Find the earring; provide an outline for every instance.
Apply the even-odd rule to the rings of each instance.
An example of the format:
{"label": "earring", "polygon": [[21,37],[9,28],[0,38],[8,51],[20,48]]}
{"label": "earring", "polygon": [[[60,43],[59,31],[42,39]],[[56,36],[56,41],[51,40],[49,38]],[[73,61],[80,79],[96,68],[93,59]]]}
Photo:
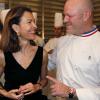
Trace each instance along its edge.
{"label": "earring", "polygon": [[18,31],[16,32],[18,37],[20,36],[20,33]]}

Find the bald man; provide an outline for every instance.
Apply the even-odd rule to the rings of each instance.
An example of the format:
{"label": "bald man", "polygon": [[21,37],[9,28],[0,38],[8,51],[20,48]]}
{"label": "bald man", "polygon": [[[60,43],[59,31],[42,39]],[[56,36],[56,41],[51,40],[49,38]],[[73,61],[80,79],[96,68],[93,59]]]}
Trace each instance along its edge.
{"label": "bald man", "polygon": [[60,38],[58,40],[57,46],[53,53],[53,56],[49,59],[49,63],[51,61],[52,64],[55,63],[57,67],[57,80],[49,76],[46,77],[51,81],[52,81],[51,89],[51,93],[54,97],[55,96],[63,97],[59,100],[65,100],[70,98],[70,99],[74,100],[78,99],[79,100],[100,100],[100,33],[97,28],[93,23],[93,6],[91,1],[89,0],[67,0],[64,6],[64,12],[65,18],[64,16],[64,21],[66,24],[66,29],[67,35]]}

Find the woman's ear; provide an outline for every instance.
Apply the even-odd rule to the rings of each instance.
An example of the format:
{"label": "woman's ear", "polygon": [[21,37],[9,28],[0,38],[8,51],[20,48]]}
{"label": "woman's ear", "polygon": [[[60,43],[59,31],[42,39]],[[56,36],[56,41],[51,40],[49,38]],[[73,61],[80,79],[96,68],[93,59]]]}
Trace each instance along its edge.
{"label": "woman's ear", "polygon": [[19,30],[19,26],[17,24],[13,24],[12,27],[12,29],[16,32],[18,36],[20,35]]}

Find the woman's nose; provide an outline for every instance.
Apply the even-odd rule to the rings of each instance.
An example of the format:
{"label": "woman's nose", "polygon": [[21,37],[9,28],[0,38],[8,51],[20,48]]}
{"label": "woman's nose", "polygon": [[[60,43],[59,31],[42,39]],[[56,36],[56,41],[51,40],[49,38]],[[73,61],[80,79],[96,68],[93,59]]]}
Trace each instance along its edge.
{"label": "woman's nose", "polygon": [[34,28],[37,29],[37,25],[33,22],[32,23]]}

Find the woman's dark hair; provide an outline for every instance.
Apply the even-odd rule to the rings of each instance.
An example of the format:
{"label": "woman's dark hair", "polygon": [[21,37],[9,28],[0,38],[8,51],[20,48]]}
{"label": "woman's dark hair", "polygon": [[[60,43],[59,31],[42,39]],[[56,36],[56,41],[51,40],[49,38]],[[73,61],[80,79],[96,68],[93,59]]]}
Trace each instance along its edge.
{"label": "woman's dark hair", "polygon": [[7,51],[12,52],[16,52],[20,50],[21,48],[19,44],[19,40],[17,34],[13,29],[12,26],[13,24],[17,24],[17,26],[20,22],[22,15],[23,17],[24,12],[31,12],[32,14],[32,10],[26,7],[22,6],[18,6],[16,7],[11,9],[8,13],[5,19],[3,30],[2,35],[0,48],[5,52],[9,52]]}
{"label": "woman's dark hair", "polygon": [[0,19],[0,33],[1,35],[3,29],[3,25]]}

